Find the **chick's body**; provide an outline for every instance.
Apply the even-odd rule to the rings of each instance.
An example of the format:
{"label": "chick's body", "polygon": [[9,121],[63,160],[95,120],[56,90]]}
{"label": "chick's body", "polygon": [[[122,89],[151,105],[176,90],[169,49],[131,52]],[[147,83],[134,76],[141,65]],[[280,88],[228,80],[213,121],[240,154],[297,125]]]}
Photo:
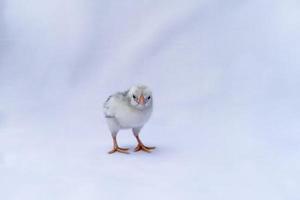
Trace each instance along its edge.
{"label": "chick's body", "polygon": [[110,129],[116,131],[120,129],[139,128],[141,127],[147,122],[151,115],[152,111],[152,106],[148,108],[141,110],[138,109],[131,106],[127,98],[126,93],[126,92],[122,93],[118,93],[111,96],[109,98],[105,104],[104,108],[104,112],[106,117],[109,124]]}

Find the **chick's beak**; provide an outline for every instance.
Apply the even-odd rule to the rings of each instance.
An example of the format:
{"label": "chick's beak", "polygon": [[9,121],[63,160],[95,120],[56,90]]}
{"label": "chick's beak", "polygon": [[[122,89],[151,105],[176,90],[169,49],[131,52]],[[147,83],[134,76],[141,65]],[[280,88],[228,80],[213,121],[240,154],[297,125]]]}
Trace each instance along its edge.
{"label": "chick's beak", "polygon": [[138,103],[144,105],[145,103],[145,99],[143,95],[142,94],[139,98]]}

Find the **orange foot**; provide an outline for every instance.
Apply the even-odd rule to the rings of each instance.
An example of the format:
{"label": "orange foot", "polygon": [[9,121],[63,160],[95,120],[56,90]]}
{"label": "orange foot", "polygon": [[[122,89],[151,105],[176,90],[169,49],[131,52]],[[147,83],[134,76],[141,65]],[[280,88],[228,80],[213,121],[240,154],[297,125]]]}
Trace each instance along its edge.
{"label": "orange foot", "polygon": [[154,148],[156,147],[148,147],[142,144],[138,144],[134,151],[136,152],[139,151],[144,151],[150,153],[152,152],[150,150],[156,149]]}
{"label": "orange foot", "polygon": [[112,149],[112,150],[107,153],[111,154],[117,152],[128,154],[129,154],[128,150],[130,149],[128,148],[123,148],[116,146]]}

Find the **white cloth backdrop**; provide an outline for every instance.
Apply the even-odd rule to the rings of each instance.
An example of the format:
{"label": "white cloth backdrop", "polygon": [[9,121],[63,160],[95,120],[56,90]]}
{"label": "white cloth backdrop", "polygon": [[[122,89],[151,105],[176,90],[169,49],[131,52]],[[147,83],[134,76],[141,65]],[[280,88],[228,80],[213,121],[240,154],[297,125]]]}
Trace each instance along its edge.
{"label": "white cloth backdrop", "polygon": [[[51,0],[1,0],[0,5],[0,198],[5,200],[22,199],[26,200],[107,199],[186,199],[275,200],[300,199],[300,174],[300,92],[300,2],[295,0],[275,1],[270,0],[236,1],[200,0],[184,1],[147,1]],[[152,154],[140,153],[107,155],[113,143],[102,114],[102,103],[110,93],[126,89],[137,82],[149,85],[154,93],[155,108],[152,118],[142,131],[141,136],[145,144],[158,146]],[[136,142],[130,131],[122,131],[119,135],[119,145],[134,147]]]}

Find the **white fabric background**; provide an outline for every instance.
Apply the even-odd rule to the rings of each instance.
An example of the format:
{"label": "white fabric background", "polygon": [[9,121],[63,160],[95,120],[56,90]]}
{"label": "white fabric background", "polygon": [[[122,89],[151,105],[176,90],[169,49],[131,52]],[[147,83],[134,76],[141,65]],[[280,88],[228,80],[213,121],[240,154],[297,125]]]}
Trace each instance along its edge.
{"label": "white fabric background", "polygon": [[[299,88],[300,64],[300,2],[295,0],[275,1],[271,0],[187,1],[156,1],[38,0],[1,0],[0,5],[0,198],[5,200],[22,199],[30,200],[103,199],[222,199],[238,200],[269,199],[276,200],[299,199],[300,173],[300,124]],[[111,137],[102,115],[102,103],[110,93],[126,89],[137,82],[149,85],[154,93],[155,106],[153,116],[141,134],[144,143],[159,147],[151,154],[139,153],[107,155],[112,145]],[[136,142],[130,131],[121,131],[118,136],[120,145],[134,148]]]}

